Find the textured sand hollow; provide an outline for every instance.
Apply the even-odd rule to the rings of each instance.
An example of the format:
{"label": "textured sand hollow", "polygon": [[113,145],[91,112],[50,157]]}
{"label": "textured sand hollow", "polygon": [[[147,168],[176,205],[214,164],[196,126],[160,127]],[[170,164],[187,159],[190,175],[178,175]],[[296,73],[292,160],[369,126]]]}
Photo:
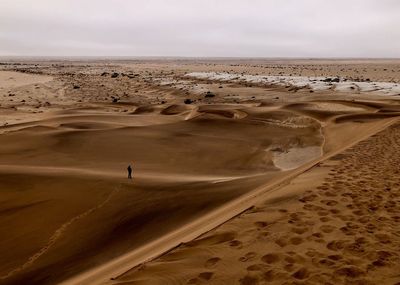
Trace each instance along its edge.
{"label": "textured sand hollow", "polygon": [[273,160],[275,166],[283,170],[291,170],[296,168],[314,159],[318,158],[322,155],[322,151],[320,146],[309,146],[311,147],[297,148],[291,148],[284,152],[275,152]]}

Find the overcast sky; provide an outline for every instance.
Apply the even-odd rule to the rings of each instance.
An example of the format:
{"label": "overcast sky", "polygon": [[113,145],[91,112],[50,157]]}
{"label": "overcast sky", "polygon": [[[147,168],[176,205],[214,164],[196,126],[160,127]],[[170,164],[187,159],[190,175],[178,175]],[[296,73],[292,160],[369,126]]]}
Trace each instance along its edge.
{"label": "overcast sky", "polygon": [[144,0],[0,0],[0,55],[45,56],[183,56],[251,57],[400,57],[400,0],[394,0]]}

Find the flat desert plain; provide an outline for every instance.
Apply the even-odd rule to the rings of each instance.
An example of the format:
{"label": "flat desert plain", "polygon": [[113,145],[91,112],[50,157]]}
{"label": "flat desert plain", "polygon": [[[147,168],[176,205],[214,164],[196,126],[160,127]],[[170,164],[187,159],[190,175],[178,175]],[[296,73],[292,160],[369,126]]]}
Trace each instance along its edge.
{"label": "flat desert plain", "polygon": [[[400,123],[400,60],[233,59],[145,58],[68,58],[0,58],[0,284],[241,284],[400,284],[400,181]],[[133,166],[133,179],[126,178],[128,164]]]}

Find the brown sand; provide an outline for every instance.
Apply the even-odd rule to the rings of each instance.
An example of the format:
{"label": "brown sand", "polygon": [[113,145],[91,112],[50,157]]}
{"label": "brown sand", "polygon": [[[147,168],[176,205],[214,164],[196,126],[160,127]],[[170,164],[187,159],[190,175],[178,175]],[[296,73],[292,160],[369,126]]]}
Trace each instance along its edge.
{"label": "brown sand", "polygon": [[[374,133],[399,115],[396,97],[384,97],[373,94],[344,93],[329,91],[310,93],[308,89],[292,90],[277,86],[253,86],[228,82],[208,82],[185,78],[184,73],[192,71],[222,71],[231,69],[253,74],[282,68],[287,72],[298,68],[305,72],[313,72],[315,63],[326,75],[334,76],[341,65],[337,62],[278,62],[140,61],[112,62],[7,61],[0,72],[0,110],[1,114],[0,143],[0,232],[3,237],[0,244],[0,284],[53,284],[76,275],[79,281],[82,271],[95,272],[93,280],[106,280],[183,242],[187,242],[256,203],[261,198],[257,196],[288,178],[293,178],[321,159],[319,153],[327,155],[342,150],[353,143]],[[237,228],[204,244],[195,242],[181,257],[165,262],[164,257],[145,266],[155,271],[131,271],[119,278],[133,284],[176,284],[205,280],[225,284],[239,282],[244,269],[233,266],[238,258],[224,248],[228,242],[237,248],[245,239]],[[399,80],[396,62],[346,62],[355,77],[360,72],[374,79]],[[218,265],[220,260],[214,258],[213,250],[219,251],[217,258],[227,257],[221,270],[204,271],[199,263],[205,257]],[[298,197],[303,190],[295,189],[273,191],[278,196]],[[294,202],[287,203],[286,198],[275,198],[278,208],[297,209]],[[125,168],[130,161],[134,162],[134,182],[126,180]],[[260,212],[282,219],[267,202]],[[260,250],[263,245],[255,242],[256,236],[250,230],[246,239]],[[323,179],[323,172],[313,175],[312,184]],[[149,249],[153,243],[169,237],[169,241]],[[133,257],[121,267],[120,259],[125,256]],[[141,259],[131,254],[142,250]],[[184,104],[184,99],[191,99],[193,104]],[[217,217],[212,223],[206,217]],[[185,267],[188,274],[179,275]],[[284,234],[287,229],[274,229]],[[304,164],[304,168],[288,170]],[[206,96],[211,91],[215,97]]]}
{"label": "brown sand", "polygon": [[398,273],[400,258],[399,250],[400,242],[397,226],[399,219],[400,185],[398,181],[399,169],[400,124],[396,124],[343,152],[327,160],[299,176],[248,211],[201,237],[185,244],[155,260],[133,269],[118,277],[112,284],[398,284],[400,277]]}

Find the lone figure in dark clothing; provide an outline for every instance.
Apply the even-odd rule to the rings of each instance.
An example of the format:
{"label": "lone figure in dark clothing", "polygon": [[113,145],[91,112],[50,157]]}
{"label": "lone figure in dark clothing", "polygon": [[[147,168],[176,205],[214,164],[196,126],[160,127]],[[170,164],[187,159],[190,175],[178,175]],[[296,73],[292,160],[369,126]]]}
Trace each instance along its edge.
{"label": "lone figure in dark clothing", "polygon": [[128,170],[128,179],[132,179],[132,169],[131,165],[128,165],[127,172]]}

